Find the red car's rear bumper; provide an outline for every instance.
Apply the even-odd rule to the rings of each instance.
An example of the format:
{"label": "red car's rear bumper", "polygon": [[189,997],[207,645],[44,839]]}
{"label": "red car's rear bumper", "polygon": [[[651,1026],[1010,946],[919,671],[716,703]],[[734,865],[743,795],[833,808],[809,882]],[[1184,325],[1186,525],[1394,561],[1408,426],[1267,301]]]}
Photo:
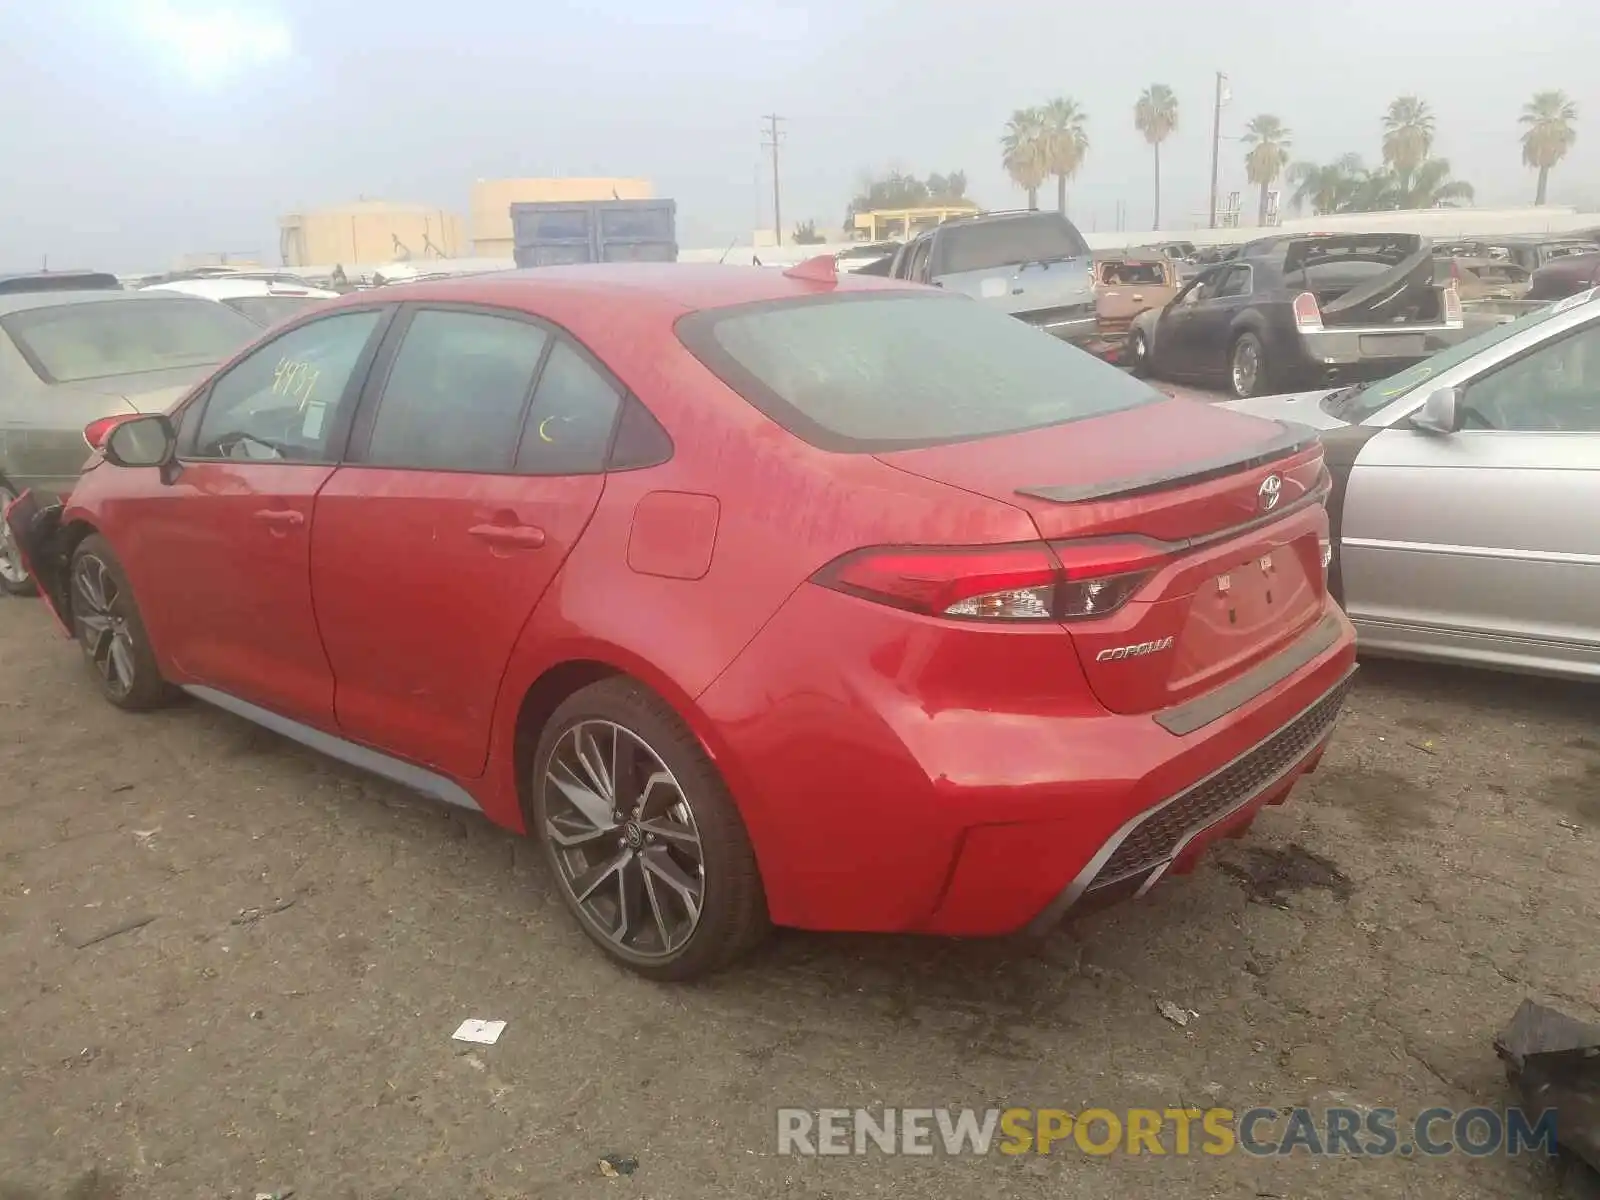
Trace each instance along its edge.
{"label": "red car's rear bumper", "polygon": [[1144,716],[1111,715],[1093,699],[1069,639],[1057,629],[1006,633],[919,618],[808,585],[801,590],[699,701],[719,740],[718,757],[752,836],[775,922],[814,929],[994,935],[1047,927],[1073,908],[1142,889],[1168,873],[1184,873],[1214,838],[1241,831],[1263,804],[1279,802],[1321,754],[1354,671],[1354,632],[1331,601],[1318,627],[1235,683],[1167,712]]}

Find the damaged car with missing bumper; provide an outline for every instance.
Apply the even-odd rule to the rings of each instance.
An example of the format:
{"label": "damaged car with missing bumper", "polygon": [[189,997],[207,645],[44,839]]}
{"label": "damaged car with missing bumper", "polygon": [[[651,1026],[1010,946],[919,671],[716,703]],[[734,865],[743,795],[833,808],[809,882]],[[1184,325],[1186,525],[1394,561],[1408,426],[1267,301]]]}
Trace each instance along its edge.
{"label": "damaged car with missing bumper", "polygon": [[1167,379],[1225,385],[1239,398],[1388,375],[1469,337],[1459,295],[1451,284],[1438,285],[1429,240],[1414,234],[1275,236],[1246,244],[1235,257],[1202,273],[1163,307],[1140,314],[1129,332],[1123,361],[1137,373]]}
{"label": "damaged car with missing bumper", "polygon": [[1130,329],[1136,317],[1149,309],[1163,307],[1175,296],[1180,287],[1178,269],[1174,260],[1162,255],[1129,253],[1096,255],[1092,264],[1098,336],[1083,347],[1108,362],[1119,362]]}

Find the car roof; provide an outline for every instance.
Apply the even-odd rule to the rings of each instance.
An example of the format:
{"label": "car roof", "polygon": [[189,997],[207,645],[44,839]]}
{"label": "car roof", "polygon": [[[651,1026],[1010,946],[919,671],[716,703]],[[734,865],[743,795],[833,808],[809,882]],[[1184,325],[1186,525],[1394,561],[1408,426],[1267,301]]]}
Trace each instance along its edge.
{"label": "car roof", "polygon": [[263,278],[236,278],[209,277],[202,279],[190,279],[146,286],[139,291],[152,291],[195,296],[216,300],[278,296],[310,296],[314,298],[330,298],[340,294],[301,284],[275,281]]}
{"label": "car roof", "polygon": [[[924,290],[904,282],[843,272],[834,283],[819,283],[789,276],[783,269],[737,265],[664,263],[619,263],[537,267],[482,275],[389,284],[378,290],[347,295],[341,304],[370,304],[376,301],[436,301],[533,309],[559,320],[561,310],[584,310],[624,304],[640,309],[656,309],[668,320],[688,312],[758,302],[803,298],[828,293]],[[832,255],[820,255],[826,263],[833,263]]]}
{"label": "car roof", "polygon": [[109,289],[105,290],[68,290],[44,292],[0,294],[0,316],[25,310],[107,302],[128,302],[169,301],[185,298],[169,293]]}

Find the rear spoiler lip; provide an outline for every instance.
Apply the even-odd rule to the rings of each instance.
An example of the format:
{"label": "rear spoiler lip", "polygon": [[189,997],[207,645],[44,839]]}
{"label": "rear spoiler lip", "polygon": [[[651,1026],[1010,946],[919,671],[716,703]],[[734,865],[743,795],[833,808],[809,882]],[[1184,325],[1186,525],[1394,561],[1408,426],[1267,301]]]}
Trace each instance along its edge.
{"label": "rear spoiler lip", "polygon": [[1059,503],[1070,503],[1128,497],[1169,488],[1179,484],[1195,484],[1264,465],[1302,451],[1320,442],[1320,432],[1310,427],[1294,422],[1278,421],[1279,433],[1268,441],[1251,446],[1239,452],[1144,475],[1083,485],[1046,485],[1017,488],[1017,495]]}

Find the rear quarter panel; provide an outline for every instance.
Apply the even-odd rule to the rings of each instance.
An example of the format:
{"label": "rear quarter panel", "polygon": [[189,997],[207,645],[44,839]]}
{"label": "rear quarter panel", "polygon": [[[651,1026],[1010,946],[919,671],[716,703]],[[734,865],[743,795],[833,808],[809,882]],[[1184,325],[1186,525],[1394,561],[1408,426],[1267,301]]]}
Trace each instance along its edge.
{"label": "rear quarter panel", "polygon": [[[725,759],[716,731],[701,716],[694,702],[816,570],[845,552],[869,545],[904,543],[939,544],[1023,540],[1037,535],[1023,510],[899,472],[868,455],[833,455],[814,449],[758,412],[689,354],[670,331],[620,319],[575,333],[609,364],[665,427],[675,443],[672,460],[657,467],[611,473],[598,508],[585,533],[527,623],[507,667],[497,704],[489,789],[496,819],[517,820],[512,748],[522,699],[543,673],[570,661],[595,661],[631,674],[661,694],[689,723],[714,758]],[[716,497],[717,521],[709,567],[698,580],[641,574],[628,565],[636,511],[645,498],[661,491]],[[737,790],[738,764],[718,761]],[[648,557],[634,541],[634,562]],[[775,692],[789,681],[772,680]]]}

